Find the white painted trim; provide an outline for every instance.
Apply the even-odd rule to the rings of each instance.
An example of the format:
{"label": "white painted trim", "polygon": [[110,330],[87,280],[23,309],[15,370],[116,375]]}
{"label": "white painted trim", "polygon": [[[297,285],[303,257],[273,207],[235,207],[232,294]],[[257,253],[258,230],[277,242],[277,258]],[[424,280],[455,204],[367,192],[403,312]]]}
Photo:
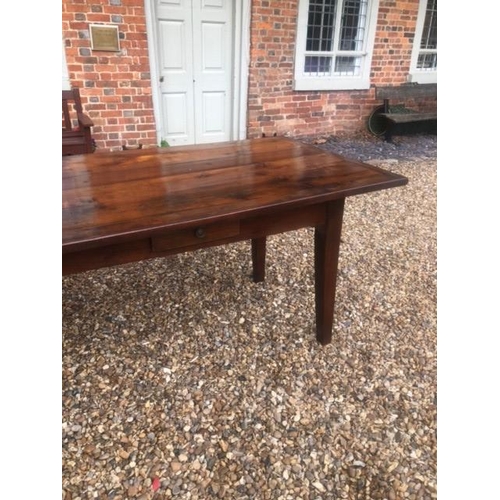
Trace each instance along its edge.
{"label": "white painted trim", "polygon": [[65,47],[64,38],[63,36],[62,43],[62,90],[69,90],[71,89],[71,85],[69,77],[69,73],[68,71],[66,58]]}
{"label": "white painted trim", "polygon": [[428,84],[433,83],[437,83],[437,71],[417,71],[409,73],[408,77],[408,81],[413,83]]}
{"label": "white painted trim", "polygon": [[161,96],[158,72],[158,56],[156,24],[156,16],[154,6],[154,0],[145,0],[145,9],[147,33],[148,45],[148,55],[150,70],[153,108],[156,132],[156,142],[159,146],[163,132],[161,128],[160,103]]}
{"label": "white painted trim", "polygon": [[[250,43],[251,0],[232,0],[234,4],[233,17],[233,25],[234,35],[233,39],[235,51],[233,59],[233,90],[232,123],[231,133],[233,140],[245,139],[247,134],[247,110]],[[159,54],[157,45],[158,39],[156,28],[155,0],[144,0],[145,8],[151,81],[152,95],[157,141],[159,145],[163,133],[161,126],[162,120],[160,115],[161,105],[161,95],[158,68]]]}
{"label": "white painted trim", "polygon": [[236,5],[234,11],[234,45],[235,49],[233,75],[233,105],[232,128],[232,139],[237,140],[246,139],[247,133],[248,82],[249,74],[250,42],[251,2],[252,0],[235,0]]}
{"label": "white painted trim", "polygon": [[417,65],[424,25],[428,0],[420,0],[414,39],[411,58],[410,69],[408,76],[408,81],[416,83],[437,83],[437,71],[421,70],[417,70]]}
{"label": "white painted trim", "polygon": [[[328,76],[310,76],[303,73],[305,58],[305,52],[309,6],[309,0],[300,0],[297,21],[297,30],[295,64],[294,85],[294,90],[364,90],[370,88],[370,78],[371,66],[378,15],[379,0],[368,0],[366,23],[366,38],[364,42],[364,46],[360,53],[363,56],[361,72],[360,76],[340,76],[336,75]],[[340,16],[336,16],[338,21]]]}
{"label": "white painted trim", "polygon": [[336,90],[365,90],[370,88],[369,74],[367,77],[344,77],[340,76],[326,77],[309,77],[305,76],[294,80],[294,90],[299,91],[315,90],[319,91]]}

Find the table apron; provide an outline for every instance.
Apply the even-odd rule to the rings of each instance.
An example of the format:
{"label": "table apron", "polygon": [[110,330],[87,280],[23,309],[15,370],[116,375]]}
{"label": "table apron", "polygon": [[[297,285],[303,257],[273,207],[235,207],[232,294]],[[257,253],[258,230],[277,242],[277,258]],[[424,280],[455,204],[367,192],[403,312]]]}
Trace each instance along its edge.
{"label": "table apron", "polygon": [[180,230],[167,230],[148,237],[63,254],[62,259],[62,265],[63,275],[72,274],[105,267],[109,267],[158,257],[162,257],[191,251],[212,246],[216,246],[273,235],[306,227],[313,227],[320,228],[326,224],[328,201],[317,204],[269,213],[265,215],[225,220],[204,225],[197,224]]}

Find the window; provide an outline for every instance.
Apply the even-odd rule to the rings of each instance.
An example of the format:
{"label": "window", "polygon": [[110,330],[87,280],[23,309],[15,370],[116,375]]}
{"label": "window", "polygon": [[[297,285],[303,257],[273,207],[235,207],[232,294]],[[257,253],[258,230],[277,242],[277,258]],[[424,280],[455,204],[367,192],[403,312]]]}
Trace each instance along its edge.
{"label": "window", "polygon": [[370,68],[378,5],[378,0],[300,0],[299,7],[294,89],[297,90],[368,89]]}
{"label": "window", "polygon": [[419,10],[413,49],[409,81],[421,83],[437,83],[437,0],[421,0]]}

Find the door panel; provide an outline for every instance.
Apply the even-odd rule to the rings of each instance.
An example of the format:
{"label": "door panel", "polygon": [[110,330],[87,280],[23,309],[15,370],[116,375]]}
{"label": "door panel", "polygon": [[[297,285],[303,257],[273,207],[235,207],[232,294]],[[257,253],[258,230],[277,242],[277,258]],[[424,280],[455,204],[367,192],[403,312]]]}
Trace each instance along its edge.
{"label": "door panel", "polygon": [[159,38],[161,105],[162,103],[162,127],[164,138],[172,145],[217,142],[231,139],[232,63],[233,52],[232,13],[233,2],[228,0],[159,0],[157,6],[157,22]]}
{"label": "door panel", "polygon": [[224,66],[223,62],[225,37],[224,36],[224,29],[225,27],[223,23],[212,23],[204,22],[201,24],[202,50],[202,71],[224,71]]}
{"label": "door panel", "polygon": [[158,4],[158,19],[160,70],[160,80],[162,112],[162,126],[164,138],[172,145],[183,144],[189,144],[194,142],[194,93],[193,84],[192,30],[191,2],[186,0],[160,0]]}
{"label": "door panel", "polygon": [[224,0],[203,0],[203,7],[216,7],[223,8],[224,6]]}
{"label": "door panel", "polygon": [[[214,137],[225,136],[225,126],[226,96],[224,92],[202,92],[203,106],[202,105],[203,114],[203,127],[201,132],[202,136],[208,139]],[[218,142],[216,141],[206,141],[209,142]]]}
{"label": "door panel", "polygon": [[183,141],[178,143],[184,143],[184,138],[188,138],[190,129],[187,119],[189,115],[189,100],[186,92],[177,93],[171,92],[163,94],[163,108],[168,111],[165,115],[165,127],[168,136],[171,141]]}

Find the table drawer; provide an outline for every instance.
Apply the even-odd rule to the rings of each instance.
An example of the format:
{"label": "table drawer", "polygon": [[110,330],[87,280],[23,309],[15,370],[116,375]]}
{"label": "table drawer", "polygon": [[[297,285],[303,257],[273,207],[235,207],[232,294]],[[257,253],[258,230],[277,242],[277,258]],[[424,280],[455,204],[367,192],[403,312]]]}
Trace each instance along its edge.
{"label": "table drawer", "polygon": [[240,226],[239,221],[232,221],[219,224],[211,224],[195,226],[190,228],[171,232],[167,234],[157,236],[152,238],[152,250],[160,252],[180,248],[194,246],[208,242],[213,242],[238,235],[240,231]]}

